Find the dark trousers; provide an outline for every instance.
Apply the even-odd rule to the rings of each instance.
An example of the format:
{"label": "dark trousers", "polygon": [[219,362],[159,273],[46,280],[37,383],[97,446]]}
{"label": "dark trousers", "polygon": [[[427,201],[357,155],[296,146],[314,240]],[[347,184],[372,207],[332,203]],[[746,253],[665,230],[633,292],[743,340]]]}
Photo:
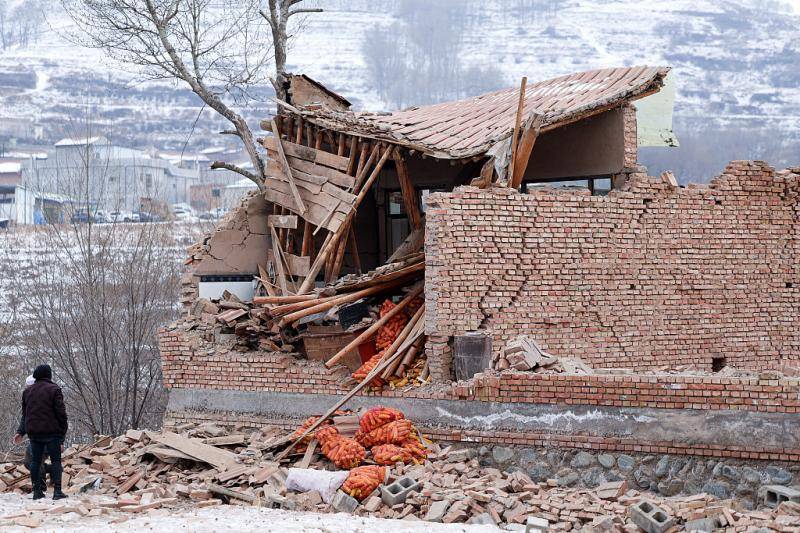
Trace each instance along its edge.
{"label": "dark trousers", "polygon": [[[46,487],[46,475],[50,475],[52,480],[52,470],[51,465],[44,462],[44,456],[40,467],[40,474],[42,481],[42,485]],[[24,462],[25,467],[30,471],[32,470],[32,448],[29,440],[26,450]]]}
{"label": "dark trousers", "polygon": [[40,473],[40,469],[45,453],[49,456],[51,464],[51,477],[55,489],[61,491],[61,485],[62,468],[61,461],[61,439],[57,437],[46,439],[30,438],[32,457],[32,462],[30,470],[30,474],[34,490],[39,490],[44,491],[46,487],[43,486]]}

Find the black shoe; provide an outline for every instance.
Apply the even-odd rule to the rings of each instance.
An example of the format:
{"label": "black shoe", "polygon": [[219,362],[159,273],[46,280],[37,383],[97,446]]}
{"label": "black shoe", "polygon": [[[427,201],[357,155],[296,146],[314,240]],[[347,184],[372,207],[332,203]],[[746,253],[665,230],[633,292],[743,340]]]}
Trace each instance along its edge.
{"label": "black shoe", "polygon": [[38,489],[34,489],[33,494],[33,500],[38,500],[44,498],[45,496],[42,490]]}
{"label": "black shoe", "polygon": [[53,500],[57,500],[66,499],[67,495],[63,493],[61,489],[55,489],[53,495]]}

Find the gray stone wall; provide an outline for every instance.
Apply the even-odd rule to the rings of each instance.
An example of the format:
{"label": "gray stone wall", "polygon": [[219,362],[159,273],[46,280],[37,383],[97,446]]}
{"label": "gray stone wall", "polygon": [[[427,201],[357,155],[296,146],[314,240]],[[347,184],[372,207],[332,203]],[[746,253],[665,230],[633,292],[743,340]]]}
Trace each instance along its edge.
{"label": "gray stone wall", "polygon": [[593,488],[605,482],[627,480],[630,488],[657,493],[663,496],[688,495],[707,493],[721,499],[733,498],[739,501],[748,509],[759,507],[758,495],[760,486],[772,484],[791,485],[800,479],[800,465],[779,463],[751,462],[731,459],[721,460],[708,458],[664,455],[628,454],[550,449],[519,448],[500,446],[483,446],[475,448],[482,464],[508,470],[523,469],[534,481],[541,482],[554,479],[559,486],[579,486]]}

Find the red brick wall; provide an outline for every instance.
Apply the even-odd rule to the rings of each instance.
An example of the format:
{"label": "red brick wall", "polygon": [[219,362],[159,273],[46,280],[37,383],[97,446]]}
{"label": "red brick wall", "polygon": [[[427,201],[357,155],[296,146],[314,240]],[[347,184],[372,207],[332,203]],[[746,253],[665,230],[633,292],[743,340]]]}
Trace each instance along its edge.
{"label": "red brick wall", "polygon": [[[471,399],[490,402],[580,405],[705,410],[731,409],[749,411],[797,413],[800,406],[800,378],[789,378],[774,372],[763,372],[753,377],[693,376],[672,374],[638,375],[621,373],[585,375],[520,372],[491,373],[477,375],[471,382],[367,393],[372,396],[430,399]],[[327,370],[321,363],[295,359],[288,355],[254,351],[245,353],[221,349],[202,339],[202,331],[163,330],[159,336],[165,385],[169,388],[262,391],[315,394],[340,394],[348,392],[353,386],[344,380],[350,375],[343,366]]]}
{"label": "red brick wall", "polygon": [[[780,360],[800,358],[800,267],[799,177],[787,170],[777,174],[763,162],[733,162],[710,185],[676,189],[660,178],[635,177],[623,190],[601,197],[574,192],[537,191],[526,195],[503,189],[460,188],[451,193],[436,193],[428,198],[426,233],[426,332],[439,338],[485,328],[492,334],[495,351],[518,334],[530,334],[556,355],[581,357],[593,367],[623,367],[641,369],[690,364],[710,371],[713,357],[724,356],[730,366],[755,369],[774,368]],[[433,377],[445,380],[449,369],[437,367]]]}

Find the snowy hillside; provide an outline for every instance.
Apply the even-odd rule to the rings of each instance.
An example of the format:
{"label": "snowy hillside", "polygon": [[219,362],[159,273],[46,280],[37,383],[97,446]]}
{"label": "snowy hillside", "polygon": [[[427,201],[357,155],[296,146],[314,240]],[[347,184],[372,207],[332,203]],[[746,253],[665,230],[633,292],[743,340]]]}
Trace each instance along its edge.
{"label": "snowy hillside", "polygon": [[[523,74],[533,81],[584,69],[645,63],[674,66],[678,85],[676,130],[726,128],[779,129],[790,142],[800,142],[800,11],[795,0],[742,0],[723,2],[704,0],[645,1],[625,0],[446,0],[434,3],[417,0],[317,0],[326,13],[309,15],[288,56],[291,70],[309,74],[354,101],[359,108],[382,110],[404,104],[458,97],[495,87],[515,85]],[[49,27],[26,47],[14,46],[0,53],[0,121],[11,117],[31,119],[45,126],[46,137],[58,137],[70,120],[91,108],[94,122],[138,146],[153,145],[175,148],[185,143],[200,109],[197,99],[182,86],[171,83],[139,83],[135,75],[106,59],[100,51],[83,49],[69,42],[71,20],[54,8],[45,13]],[[396,99],[397,89],[428,81],[415,68],[415,61],[429,62],[438,54],[461,70],[460,82],[417,93],[405,91]],[[379,84],[375,70],[385,61],[386,47],[404,50],[411,68],[395,78]],[[221,143],[216,133],[222,124],[206,109],[189,142],[195,149]],[[246,114],[254,123],[271,109],[265,86],[262,101],[249,104]],[[787,159],[792,155],[780,153],[777,157]]]}

